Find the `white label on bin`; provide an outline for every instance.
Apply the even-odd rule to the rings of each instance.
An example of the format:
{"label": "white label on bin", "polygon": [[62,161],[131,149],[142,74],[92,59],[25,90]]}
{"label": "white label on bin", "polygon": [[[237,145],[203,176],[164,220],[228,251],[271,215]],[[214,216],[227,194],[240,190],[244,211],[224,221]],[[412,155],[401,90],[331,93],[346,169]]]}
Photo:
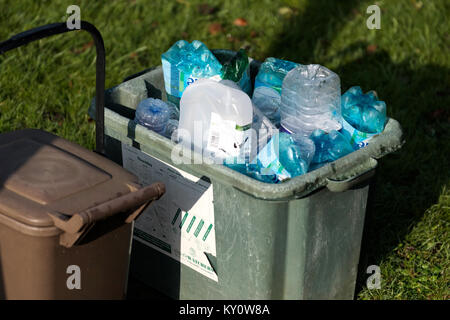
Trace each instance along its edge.
{"label": "white label on bin", "polygon": [[214,221],[213,192],[213,185],[173,166],[157,159],[133,147],[122,144],[123,167],[137,176],[142,184],[147,185],[159,181],[164,183],[166,187],[166,192],[160,199],[149,206],[135,222],[134,239],[177,260],[196,271],[217,282],[218,278],[205,253],[216,256],[215,226]]}

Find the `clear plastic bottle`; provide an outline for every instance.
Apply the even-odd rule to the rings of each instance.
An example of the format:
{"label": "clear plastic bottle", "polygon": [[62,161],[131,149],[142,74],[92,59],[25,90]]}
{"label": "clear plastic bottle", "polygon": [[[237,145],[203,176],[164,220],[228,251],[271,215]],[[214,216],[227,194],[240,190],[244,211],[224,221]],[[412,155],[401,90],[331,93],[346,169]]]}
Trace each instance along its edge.
{"label": "clear plastic bottle", "polygon": [[333,130],[340,130],[342,127],[342,122],[340,98],[340,80],[337,74],[326,68],[320,65],[315,64],[311,65],[300,65],[290,71],[283,80],[281,100],[281,124],[282,128],[290,133],[300,134],[308,137],[315,129],[319,129],[329,132]]}

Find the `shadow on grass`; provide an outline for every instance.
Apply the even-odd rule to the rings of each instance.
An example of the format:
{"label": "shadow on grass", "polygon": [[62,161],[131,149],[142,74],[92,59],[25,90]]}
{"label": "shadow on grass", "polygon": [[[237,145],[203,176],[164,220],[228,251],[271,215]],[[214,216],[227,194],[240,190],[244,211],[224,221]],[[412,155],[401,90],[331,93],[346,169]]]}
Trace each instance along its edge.
{"label": "shadow on grass", "polygon": [[[450,170],[446,152],[450,129],[450,115],[446,106],[450,105],[449,70],[436,65],[428,65],[413,69],[409,60],[399,63],[394,63],[388,53],[375,47],[368,51],[368,43],[361,41],[354,43],[338,54],[343,56],[353,52],[366,52],[362,57],[333,69],[341,78],[342,93],[355,84],[361,86],[363,91],[376,90],[382,100],[388,104],[388,116],[398,120],[403,128],[406,143],[400,151],[380,159],[376,177],[371,185],[368,203],[359,266],[355,297],[363,290],[368,276],[366,272],[368,265],[380,265],[383,260],[407,235],[429,207],[436,203],[443,186],[450,180]],[[333,2],[317,1],[310,1],[304,12],[293,21],[287,22],[279,36],[271,45],[265,56],[279,57],[304,64],[321,62],[317,57],[328,49],[332,39],[354,13],[354,8],[358,6],[360,1]]]}

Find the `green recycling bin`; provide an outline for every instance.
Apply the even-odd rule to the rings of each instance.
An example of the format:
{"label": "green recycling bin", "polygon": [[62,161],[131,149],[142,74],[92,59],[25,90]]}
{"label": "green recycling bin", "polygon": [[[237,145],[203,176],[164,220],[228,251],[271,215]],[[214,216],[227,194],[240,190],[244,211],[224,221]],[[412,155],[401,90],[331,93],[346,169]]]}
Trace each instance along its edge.
{"label": "green recycling bin", "polygon": [[[354,294],[370,177],[374,174],[378,159],[399,149],[403,143],[402,131],[398,122],[392,118],[388,119],[385,129],[365,147],[309,173],[279,184],[265,184],[221,165],[173,163],[171,156],[176,144],[170,140],[134,123],[134,112],[139,102],[149,96],[166,100],[162,67],[156,67],[130,77],[120,84],[106,91],[105,126],[105,149],[108,157],[139,177],[144,185],[161,180],[166,186],[166,193],[156,205],[144,212],[135,224],[130,270],[133,277],[170,297],[177,299],[352,299]],[[212,50],[220,61],[235,52],[226,50]],[[252,59],[250,66],[253,81],[260,63]],[[90,115],[95,117],[95,103],[90,108]]]}

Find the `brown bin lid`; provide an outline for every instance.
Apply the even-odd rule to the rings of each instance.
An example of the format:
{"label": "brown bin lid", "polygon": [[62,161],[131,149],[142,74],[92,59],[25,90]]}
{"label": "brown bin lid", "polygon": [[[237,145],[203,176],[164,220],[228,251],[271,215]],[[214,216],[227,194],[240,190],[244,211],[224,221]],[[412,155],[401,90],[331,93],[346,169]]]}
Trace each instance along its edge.
{"label": "brown bin lid", "polygon": [[0,135],[0,213],[28,225],[33,226],[47,227],[53,225],[53,221],[48,215],[48,211],[58,211],[67,215],[71,215],[130,192],[133,185],[137,183],[136,177],[111,161],[64,139],[40,130],[27,129]]}

